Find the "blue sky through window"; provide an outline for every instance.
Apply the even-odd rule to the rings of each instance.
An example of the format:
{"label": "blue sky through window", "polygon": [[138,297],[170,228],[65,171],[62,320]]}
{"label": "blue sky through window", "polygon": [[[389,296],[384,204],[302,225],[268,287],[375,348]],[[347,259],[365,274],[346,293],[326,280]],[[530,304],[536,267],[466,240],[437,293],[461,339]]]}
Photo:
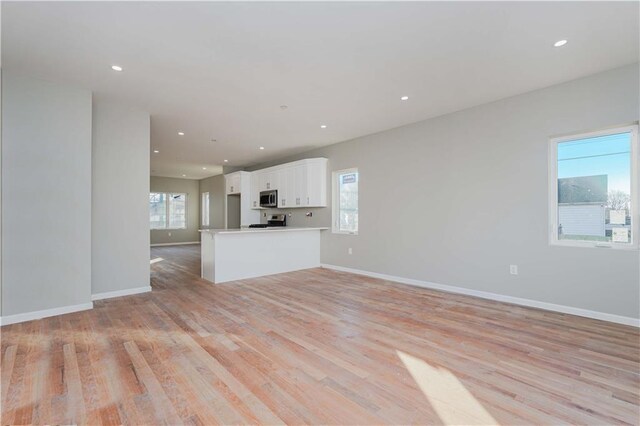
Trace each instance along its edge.
{"label": "blue sky through window", "polygon": [[558,178],[600,175],[608,175],[608,191],[620,190],[630,194],[631,154],[631,132],[588,138],[565,142],[558,144]]}

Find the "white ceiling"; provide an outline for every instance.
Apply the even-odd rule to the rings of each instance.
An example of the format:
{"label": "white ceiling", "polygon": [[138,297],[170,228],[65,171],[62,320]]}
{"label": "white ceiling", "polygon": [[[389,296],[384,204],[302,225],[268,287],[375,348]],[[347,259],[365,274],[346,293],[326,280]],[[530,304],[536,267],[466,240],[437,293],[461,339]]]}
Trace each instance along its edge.
{"label": "white ceiling", "polygon": [[[365,135],[639,61],[639,3],[552,2],[310,3],[67,2],[63,3],[2,3],[2,67],[36,77],[87,87],[101,97],[116,99],[151,112],[151,144],[160,154],[150,152],[153,175],[198,178],[220,173],[224,158],[233,166],[245,166]],[[570,40],[563,48],[551,47],[559,38]],[[125,69],[119,73],[110,70],[112,63]],[[407,102],[399,101],[402,95],[411,96]]]}

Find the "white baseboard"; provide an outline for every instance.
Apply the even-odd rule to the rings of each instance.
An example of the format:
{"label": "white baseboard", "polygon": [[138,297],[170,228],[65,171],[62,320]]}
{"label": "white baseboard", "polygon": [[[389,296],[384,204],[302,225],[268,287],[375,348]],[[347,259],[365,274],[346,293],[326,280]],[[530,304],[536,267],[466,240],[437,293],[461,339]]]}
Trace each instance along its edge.
{"label": "white baseboard", "polygon": [[134,288],[115,291],[107,292],[92,294],[91,298],[93,302],[94,301],[100,300],[131,295],[149,292],[153,289],[149,286],[140,287]]}
{"label": "white baseboard", "polygon": [[477,297],[491,300],[547,310],[617,323],[631,326],[640,327],[640,319],[595,311],[588,310],[564,305],[555,304],[493,293],[453,286],[394,276],[328,264],[322,264],[323,268],[366,276],[415,286]]}
{"label": "white baseboard", "polygon": [[0,325],[6,325],[23,322],[45,318],[60,315],[81,311],[88,310],[93,308],[93,302],[81,304],[61,307],[30,312],[5,316],[0,318]]}
{"label": "white baseboard", "polygon": [[200,241],[194,241],[190,242],[182,242],[164,243],[152,244],[150,245],[151,247],[166,246],[183,245],[200,244]]}

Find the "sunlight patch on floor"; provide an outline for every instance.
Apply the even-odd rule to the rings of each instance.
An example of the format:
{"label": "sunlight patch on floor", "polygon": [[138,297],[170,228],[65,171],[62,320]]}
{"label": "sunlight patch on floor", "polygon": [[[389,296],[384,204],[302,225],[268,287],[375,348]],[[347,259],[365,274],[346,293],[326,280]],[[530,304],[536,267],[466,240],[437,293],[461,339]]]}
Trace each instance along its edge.
{"label": "sunlight patch on floor", "polygon": [[157,257],[159,258],[155,258],[150,260],[150,264],[153,264],[164,260],[163,258]]}
{"label": "sunlight patch on floor", "polygon": [[498,423],[460,381],[455,375],[448,370],[440,367],[435,367],[420,359],[400,351],[396,351],[398,356],[422,391],[437,414],[445,425],[497,425]]}

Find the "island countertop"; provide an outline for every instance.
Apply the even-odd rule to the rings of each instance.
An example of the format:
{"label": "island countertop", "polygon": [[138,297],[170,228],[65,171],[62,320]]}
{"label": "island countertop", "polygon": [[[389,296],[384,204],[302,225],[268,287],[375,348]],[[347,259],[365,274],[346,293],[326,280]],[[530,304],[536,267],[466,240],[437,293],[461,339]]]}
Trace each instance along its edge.
{"label": "island countertop", "polygon": [[321,233],[328,227],[288,227],[224,229],[201,229],[201,278],[216,284],[233,281],[312,268],[320,267],[320,249]]}
{"label": "island countertop", "polygon": [[286,226],[284,227],[253,228],[245,228],[223,229],[200,229],[199,232],[215,234],[226,234],[249,233],[281,232],[302,231],[320,231],[329,229],[326,227],[294,227]]}

